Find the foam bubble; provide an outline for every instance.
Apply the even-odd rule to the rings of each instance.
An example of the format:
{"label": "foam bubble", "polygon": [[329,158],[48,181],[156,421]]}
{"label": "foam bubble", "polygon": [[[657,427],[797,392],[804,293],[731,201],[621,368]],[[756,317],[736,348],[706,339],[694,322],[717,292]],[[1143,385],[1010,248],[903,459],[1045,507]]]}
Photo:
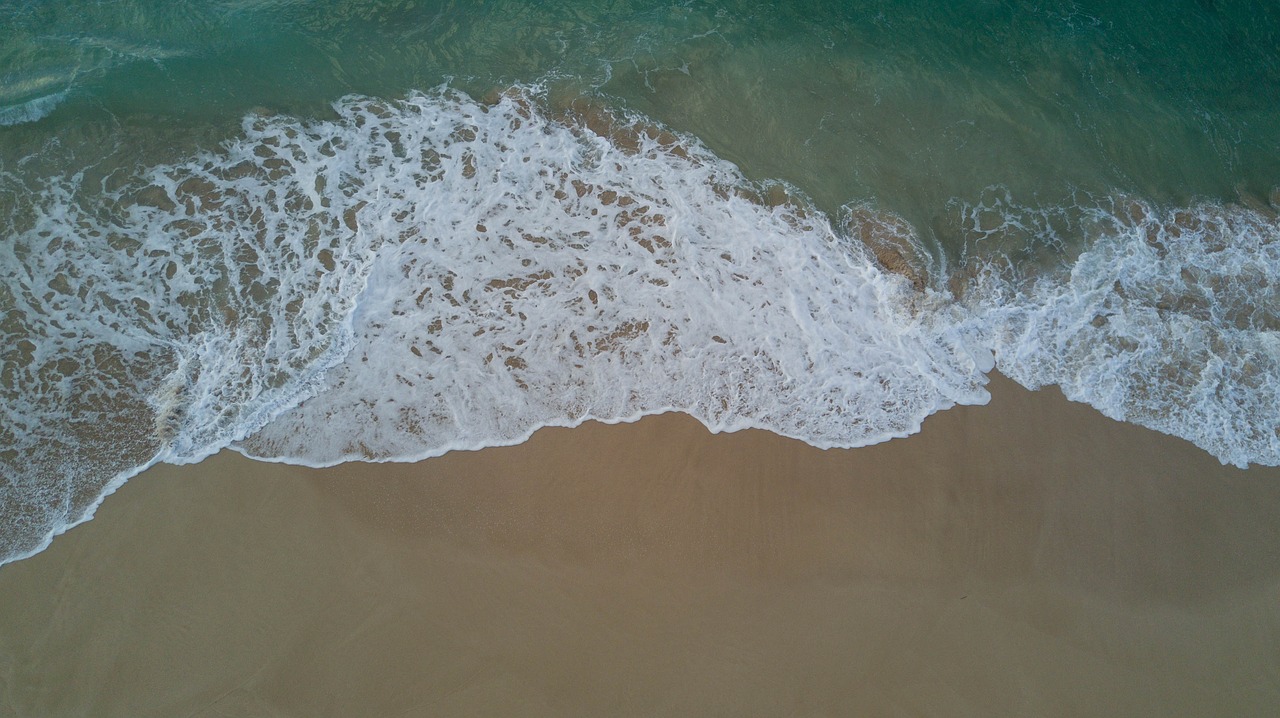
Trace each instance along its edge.
{"label": "foam bubble", "polygon": [[1280,464],[1278,221],[1261,210],[1206,204],[1169,211],[1122,199],[1029,211],[998,192],[962,210],[978,243],[1002,245],[1039,232],[1051,248],[1087,239],[1091,247],[1062,272],[1028,273],[1017,259],[986,265],[956,302],[924,268],[922,244],[907,222],[868,203],[852,204],[834,225],[790,186],[752,181],[690,137],[585,104],[552,113],[532,89],[514,91],[485,104],[443,89],[394,101],[354,97],[339,102],[331,122],[250,115],[240,136],[213,153],[91,183],[82,175],[33,182],[0,172],[0,307],[0,470],[0,552],[9,560],[41,549],[52,536],[89,517],[105,492],[154,461],[192,462],[231,444],[249,456],[319,465],[352,459],[409,460],[450,450],[519,442],[540,426],[629,420],[648,413],[684,410],[718,432],[758,426],[823,447],[859,446],[915,432],[928,414],[955,404],[986,402],[985,374],[993,365],[1030,388],[1052,383],[1112,416],[1188,438],[1228,463]]}
{"label": "foam bubble", "polygon": [[1083,219],[1082,228],[1095,241],[1067,270],[1025,279],[988,267],[971,299],[974,316],[996,352],[999,370],[1032,389],[1058,383],[1069,398],[1089,403],[1107,415],[1188,439],[1231,465],[1280,465],[1280,289],[1273,278],[1280,275],[1280,221],[1263,211],[1210,203],[1160,210],[1138,200],[1113,198],[1075,209]]}
{"label": "foam bubble", "polygon": [[[316,464],[352,458],[407,459],[453,449],[519,441],[541,425],[629,419],[657,411],[687,410],[718,431],[758,425],[823,446],[855,446],[913,432],[928,413],[958,402],[983,402],[982,351],[931,313],[907,279],[881,270],[864,247],[836,233],[826,219],[780,185],[758,186],[697,143],[639,121],[592,111],[554,121],[519,91],[486,105],[443,89],[394,102],[352,97],[336,105],[339,120],[307,123],[279,116],[249,116],[240,137],[215,152],[89,185],[82,175],[30,183],[5,174],[4,300],[4,439],[6,556],[24,555],[91,514],[102,494],[153,461],[193,462],[235,441],[249,454]],[[906,224],[866,215],[887,228]]]}
{"label": "foam bubble", "polygon": [[11,240],[0,247],[0,278],[6,312],[0,326],[4,352],[2,434],[4,553],[19,554],[90,515],[104,488],[155,460],[194,462],[252,431],[304,395],[321,371],[342,358],[350,334],[346,324],[373,254],[343,219],[355,210],[349,202],[350,155],[362,152],[336,137],[304,132],[297,122],[249,117],[242,138],[213,153],[86,187],[83,176],[46,179],[33,188],[11,174],[0,177],[6,206],[4,232]]}
{"label": "foam bubble", "polygon": [[912,433],[927,414],[958,402],[985,402],[984,377],[963,336],[924,311],[910,312],[918,297],[907,280],[879,269],[865,247],[836,234],[828,220],[778,187],[759,187],[690,138],[679,138],[634,118],[551,120],[520,97],[506,97],[490,108],[455,95],[417,96],[395,105],[355,99],[338,107],[346,123],[373,138],[361,175],[368,203],[361,211],[360,231],[397,240],[383,246],[354,317],[355,345],[316,394],[238,445],[250,455],[326,465],[349,459],[412,459],[453,449],[517,442],[542,425],[573,425],[590,417],[613,422],[660,411],[686,411],[717,431],[759,426],[821,446],[858,446]]}

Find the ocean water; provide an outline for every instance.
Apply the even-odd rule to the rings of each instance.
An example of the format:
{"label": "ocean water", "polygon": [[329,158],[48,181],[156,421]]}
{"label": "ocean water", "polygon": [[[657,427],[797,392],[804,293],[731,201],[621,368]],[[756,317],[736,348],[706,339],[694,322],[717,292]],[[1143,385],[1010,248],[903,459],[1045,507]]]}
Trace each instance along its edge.
{"label": "ocean water", "polygon": [[684,410],[716,431],[758,426],[823,447],[856,447],[915,433],[931,412],[986,401],[985,376],[994,368],[1031,388],[1051,385],[1113,417],[1182,437],[1234,465],[1280,465],[1280,9],[1267,2],[575,2],[336,0],[10,1],[0,8],[0,562],[27,556],[90,515],[105,494],[154,462],[190,463],[229,446],[255,458],[311,464],[418,459],[455,449],[521,442],[539,427]]}

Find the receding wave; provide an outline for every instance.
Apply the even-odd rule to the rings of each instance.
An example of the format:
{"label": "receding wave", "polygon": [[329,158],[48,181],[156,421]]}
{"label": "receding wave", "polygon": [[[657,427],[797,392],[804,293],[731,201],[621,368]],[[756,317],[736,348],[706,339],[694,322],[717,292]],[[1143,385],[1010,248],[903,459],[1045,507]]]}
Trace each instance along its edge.
{"label": "receding wave", "polygon": [[[1078,229],[1091,239],[1090,247],[1068,269],[1020,278],[1006,267],[989,266],[974,282],[977,289],[968,309],[987,334],[1001,371],[1031,389],[1057,383],[1069,398],[1091,404],[1108,416],[1188,439],[1226,463],[1280,465],[1280,285],[1280,222],[1273,211],[1209,203],[1163,210],[1131,198],[1117,197],[1071,209],[1078,217]],[[987,216],[993,227],[1044,225],[1044,211],[1007,205]]]}
{"label": "receding wave", "polygon": [[[3,555],[25,556],[92,512],[103,493],[153,461],[192,462],[229,445],[259,458],[323,465],[351,459],[400,460],[522,440],[539,427],[684,410],[716,431],[758,426],[828,448],[860,446],[915,432],[930,413],[957,404],[986,402],[985,375],[993,366],[1030,387],[1053,383],[1111,415],[1189,439],[1232,464],[1280,464],[1276,274],[1280,229],[1267,211],[1208,204],[1168,211],[1119,196],[1078,209],[1071,228],[1090,246],[1069,268],[1028,273],[991,261],[949,277],[926,276],[912,226],[867,202],[828,218],[791,186],[750,180],[699,143],[640,118],[589,105],[554,108],[523,89],[480,102],[445,89],[396,101],[351,97],[336,104],[337,120],[305,122],[282,116],[249,116],[239,137],[215,152],[88,187],[79,176],[31,184],[0,175],[7,241],[3,246],[3,393]],[[1030,222],[1021,207],[965,207],[984,237]]]}

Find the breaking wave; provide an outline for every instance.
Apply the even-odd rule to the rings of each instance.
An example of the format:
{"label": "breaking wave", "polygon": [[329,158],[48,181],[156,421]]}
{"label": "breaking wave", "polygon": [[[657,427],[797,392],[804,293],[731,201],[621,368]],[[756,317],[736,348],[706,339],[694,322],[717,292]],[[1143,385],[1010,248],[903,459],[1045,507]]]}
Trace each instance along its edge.
{"label": "breaking wave", "polygon": [[62,91],[28,100],[14,105],[0,107],[0,126],[9,126],[37,121],[51,113],[69,95],[69,90]]}

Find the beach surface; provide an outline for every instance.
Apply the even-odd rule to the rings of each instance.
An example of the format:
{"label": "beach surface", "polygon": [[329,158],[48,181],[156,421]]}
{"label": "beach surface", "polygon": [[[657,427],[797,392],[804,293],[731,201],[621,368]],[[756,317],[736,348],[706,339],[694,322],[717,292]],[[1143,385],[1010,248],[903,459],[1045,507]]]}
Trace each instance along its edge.
{"label": "beach surface", "polygon": [[415,464],[344,464],[325,471],[255,462],[225,451],[195,466],[153,468],[108,498],[93,520],[56,539],[49,550],[0,569],[0,714],[19,716],[300,716],[629,715],[1264,716],[1280,703],[1280,470],[1228,468],[1186,442],[1108,419],[1052,390],[1029,392],[996,375],[988,406],[961,407],[932,416],[918,435],[862,449],[821,451],[759,430],[713,436],[686,415],[656,415],[631,424],[541,430],[521,446],[454,453]]}

